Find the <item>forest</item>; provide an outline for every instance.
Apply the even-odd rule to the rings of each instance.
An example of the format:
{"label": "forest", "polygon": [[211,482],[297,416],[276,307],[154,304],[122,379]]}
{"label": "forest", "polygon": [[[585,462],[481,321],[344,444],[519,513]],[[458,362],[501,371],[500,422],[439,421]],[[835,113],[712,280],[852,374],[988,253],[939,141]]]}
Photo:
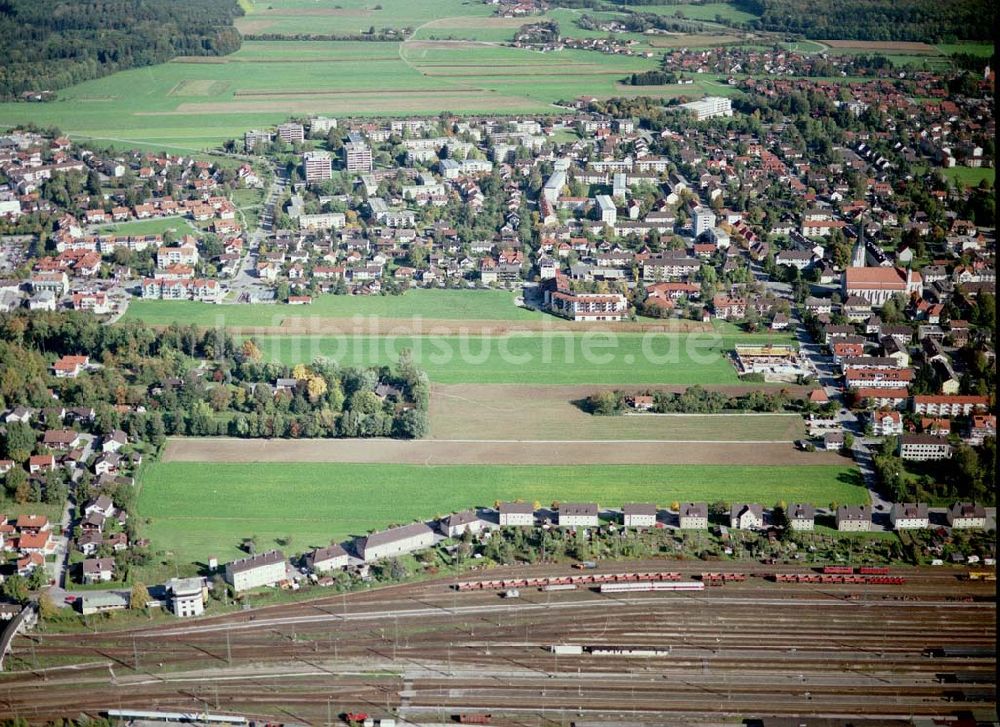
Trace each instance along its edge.
{"label": "forest", "polygon": [[239,49],[241,38],[232,21],[244,13],[235,0],[177,0],[167,3],[149,0],[56,0],[50,3],[39,0],[0,0],[0,99],[15,99],[28,92],[51,91],[125,69],[161,63],[179,55],[225,55]]}
{"label": "forest", "polygon": [[946,3],[935,0],[842,0],[838,2],[818,3],[807,0],[735,0],[735,6],[760,17],[748,25],[753,29],[801,35],[811,39],[844,39],[882,41],[914,41],[932,43],[946,43],[958,40],[991,40],[996,21],[996,5],[990,0],[955,0]]}

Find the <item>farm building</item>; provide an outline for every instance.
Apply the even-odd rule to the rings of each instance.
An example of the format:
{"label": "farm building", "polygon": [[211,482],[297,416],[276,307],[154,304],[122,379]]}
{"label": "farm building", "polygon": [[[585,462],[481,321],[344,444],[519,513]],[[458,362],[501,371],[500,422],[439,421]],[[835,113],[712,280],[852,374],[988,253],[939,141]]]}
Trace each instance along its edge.
{"label": "farm building", "polygon": [[928,507],[926,503],[895,503],[892,508],[890,515],[890,522],[896,530],[913,529],[921,529],[929,527]]}
{"label": "farm building", "polygon": [[385,558],[404,554],[429,547],[434,543],[434,531],[423,522],[407,525],[373,533],[361,539],[358,548],[358,553],[366,563]]}
{"label": "farm building", "polygon": [[337,544],[333,544],[323,548],[318,548],[312,551],[305,556],[305,565],[312,571],[321,571],[328,572],[343,568],[348,565],[349,556],[342,546]]}
{"label": "farm building", "polygon": [[853,506],[845,505],[841,505],[837,508],[836,519],[836,524],[838,531],[850,532],[867,531],[871,529],[871,511],[869,506],[865,505]]}
{"label": "farm building", "polygon": [[679,529],[703,530],[708,528],[708,508],[706,503],[681,503],[678,513],[679,523]]}
{"label": "farm building", "polygon": [[623,505],[622,509],[623,515],[623,525],[626,527],[634,527],[638,528],[649,527],[655,527],[657,518],[657,508],[655,504],[643,503],[631,503]]}
{"label": "farm building", "polygon": [[565,503],[560,505],[558,512],[558,526],[563,527],[595,527],[599,524],[598,515],[598,506],[594,503]]}
{"label": "farm building", "polygon": [[233,561],[225,565],[225,580],[238,592],[258,587],[273,585],[286,578],[286,565],[285,558],[282,552],[277,550],[272,550]]}
{"label": "farm building", "polygon": [[533,526],[535,521],[534,514],[534,508],[530,503],[508,502],[504,502],[499,504],[499,523],[501,527],[510,526]]}

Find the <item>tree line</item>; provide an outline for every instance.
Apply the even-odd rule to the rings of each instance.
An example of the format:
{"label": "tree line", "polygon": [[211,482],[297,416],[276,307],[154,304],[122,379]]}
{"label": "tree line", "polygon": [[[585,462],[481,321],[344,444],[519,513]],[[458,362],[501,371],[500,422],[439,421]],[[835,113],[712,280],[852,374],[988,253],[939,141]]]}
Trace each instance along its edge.
{"label": "tree line", "polygon": [[957,40],[990,40],[996,23],[996,5],[990,0],[955,0],[945,3],[934,0],[909,0],[902,2],[887,0],[844,0],[834,3],[818,3],[807,0],[734,0],[735,7],[761,17],[747,23],[750,29],[800,35],[813,39],[846,39],[880,41],[916,41],[939,43]]}
{"label": "tree line", "polygon": [[232,21],[244,13],[235,0],[173,0],[169,3],[146,0],[2,0],[0,4],[0,98],[13,99],[26,92],[50,91],[126,69],[162,63],[178,55],[224,55],[240,49],[241,38]]}

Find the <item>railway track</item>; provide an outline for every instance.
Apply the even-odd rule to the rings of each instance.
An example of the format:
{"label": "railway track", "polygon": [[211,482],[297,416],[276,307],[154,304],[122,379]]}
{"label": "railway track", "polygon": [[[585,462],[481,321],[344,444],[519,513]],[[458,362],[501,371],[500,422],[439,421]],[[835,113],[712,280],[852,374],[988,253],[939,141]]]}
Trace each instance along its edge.
{"label": "railway track", "polygon": [[[502,602],[493,593],[449,591],[449,581],[427,582],[256,610],[252,621],[243,613],[157,626],[84,634],[34,634],[16,639],[9,663],[16,670],[0,675],[0,710],[36,721],[116,707],[217,710],[265,716],[274,721],[325,722],[327,714],[360,709],[376,715],[399,712],[415,721],[466,711],[491,711],[497,724],[538,724],[543,715],[613,715],[633,712],[640,723],[693,714],[734,715],[766,705],[766,714],[885,716],[901,714],[940,716],[956,713],[955,685],[940,683],[939,674],[972,674],[995,670],[995,658],[930,658],[924,650],[945,645],[985,647],[996,639],[995,602],[964,600],[992,595],[992,584],[965,582],[933,572],[910,572],[904,585],[775,584],[760,577],[776,570],[770,566],[742,581],[691,593],[601,595],[590,590],[524,593],[517,603]],[[554,655],[546,647],[558,643],[665,650],[666,656],[647,657]],[[704,563],[687,570],[682,563],[670,571],[705,572]],[[567,571],[544,565],[530,575]]]}

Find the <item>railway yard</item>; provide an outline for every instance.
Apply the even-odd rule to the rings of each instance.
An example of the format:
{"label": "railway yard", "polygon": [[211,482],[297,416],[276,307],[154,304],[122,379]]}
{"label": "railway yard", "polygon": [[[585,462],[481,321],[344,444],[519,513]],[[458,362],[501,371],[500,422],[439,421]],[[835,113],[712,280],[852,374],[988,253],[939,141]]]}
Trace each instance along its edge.
{"label": "railway yard", "polygon": [[[967,578],[964,569],[892,568],[890,573],[791,578],[820,573],[803,566],[726,563],[724,570],[702,561],[607,562],[583,575],[563,564],[473,571],[459,579],[441,579],[211,617],[110,631],[66,634],[36,632],[17,638],[0,680],[0,711],[39,722],[71,714],[98,716],[110,709],[148,709],[227,714],[280,723],[335,723],[347,712],[395,718],[398,724],[431,724],[490,714],[492,724],[670,723],[777,716],[864,718],[879,723],[918,716],[952,716],[972,709],[995,708],[995,581]],[[516,599],[505,590],[510,584],[520,584]]]}

